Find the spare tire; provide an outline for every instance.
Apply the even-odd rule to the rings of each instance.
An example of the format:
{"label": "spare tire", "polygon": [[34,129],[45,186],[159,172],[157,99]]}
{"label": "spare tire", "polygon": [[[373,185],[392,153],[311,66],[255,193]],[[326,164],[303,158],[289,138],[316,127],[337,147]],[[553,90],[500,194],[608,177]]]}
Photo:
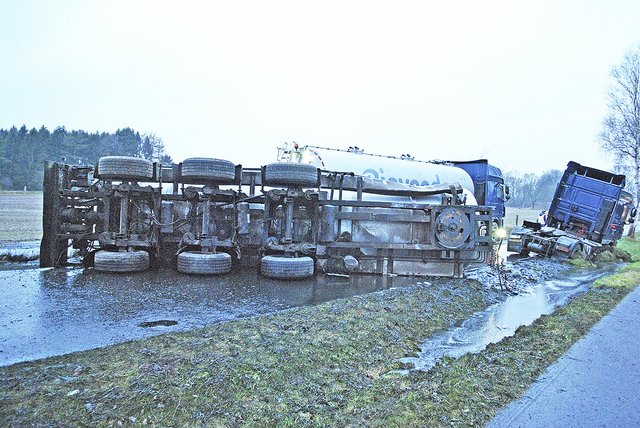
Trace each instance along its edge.
{"label": "spare tire", "polygon": [[265,166],[265,177],[264,175],[265,184],[269,186],[288,186],[311,187],[317,186],[318,180],[318,170],[315,166],[307,164],[284,162],[276,162]]}
{"label": "spare tire", "polygon": [[262,258],[260,264],[260,271],[263,276],[276,279],[300,279],[313,276],[314,272],[314,260],[310,257],[293,257],[277,256],[271,255]]}
{"label": "spare tire", "polygon": [[191,251],[179,253],[177,261],[177,270],[182,273],[207,275],[210,274],[224,274],[230,272],[232,265],[231,256],[226,253],[207,253]]}
{"label": "spare tire", "polygon": [[189,182],[190,180],[203,181],[209,181],[223,183],[232,183],[235,179],[235,166],[231,161],[212,158],[190,158],[184,160],[182,164],[182,172],[183,182]]}
{"label": "spare tire", "polygon": [[123,156],[108,156],[99,158],[98,165],[98,173],[101,178],[112,179],[130,179],[141,180],[153,178],[153,164],[150,160],[139,158]]}
{"label": "spare tire", "polygon": [[149,254],[145,251],[131,251],[123,252],[102,250],[95,253],[94,268],[96,271],[107,272],[117,272],[121,273],[128,272],[138,272],[147,270],[149,267]]}

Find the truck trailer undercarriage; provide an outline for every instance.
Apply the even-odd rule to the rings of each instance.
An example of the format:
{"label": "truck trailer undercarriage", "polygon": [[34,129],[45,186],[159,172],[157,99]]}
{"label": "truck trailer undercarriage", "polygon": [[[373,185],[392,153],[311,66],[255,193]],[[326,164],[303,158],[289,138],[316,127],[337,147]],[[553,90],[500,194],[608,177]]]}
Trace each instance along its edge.
{"label": "truck trailer undercarriage", "polygon": [[[288,279],[303,278],[318,273],[346,274],[359,273],[461,277],[466,264],[488,262],[492,249],[492,208],[464,204],[461,187],[454,183],[429,186],[416,186],[379,180],[346,172],[321,170],[312,165],[279,161],[259,168],[244,168],[229,161],[210,158],[190,158],[179,164],[165,166],[140,158],[109,156],[100,159],[96,166],[77,166],[54,162],[45,163],[43,235],[40,262],[43,267],[67,265],[71,247],[86,267],[108,272],[135,272],[158,266],[175,266],[178,271],[188,274],[224,274],[232,269],[255,266],[266,277]],[[440,204],[416,202],[426,196],[439,198]]]}

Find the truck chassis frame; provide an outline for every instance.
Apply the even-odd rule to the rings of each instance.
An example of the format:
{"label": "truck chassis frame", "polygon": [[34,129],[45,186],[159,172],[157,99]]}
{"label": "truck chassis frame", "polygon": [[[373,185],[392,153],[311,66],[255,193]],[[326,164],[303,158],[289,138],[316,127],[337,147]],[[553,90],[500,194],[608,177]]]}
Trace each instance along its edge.
{"label": "truck chassis frame", "polygon": [[[97,255],[112,252],[118,260],[130,253],[148,255],[152,267],[157,260],[164,265],[175,264],[186,273],[226,273],[230,266],[254,266],[261,263],[262,273],[268,276],[288,278],[304,277],[314,273],[343,274],[358,273],[461,277],[465,265],[490,261],[493,242],[491,238],[492,212],[490,207],[463,205],[460,200],[461,189],[455,185],[420,187],[390,183],[342,172],[317,170],[309,165],[276,163],[259,168],[246,168],[236,165],[231,177],[223,181],[214,178],[194,179],[186,174],[183,163],[166,168],[154,162],[152,175],[143,179],[102,175],[99,166],[74,166],[56,162],[45,162],[43,231],[40,266],[62,266],[70,263],[69,248],[73,247],[85,266],[98,268]],[[442,205],[414,203],[415,197],[434,194],[442,196]],[[187,253],[191,260],[181,268],[180,256],[187,261]],[[148,266],[142,263],[132,270],[143,270]]]}

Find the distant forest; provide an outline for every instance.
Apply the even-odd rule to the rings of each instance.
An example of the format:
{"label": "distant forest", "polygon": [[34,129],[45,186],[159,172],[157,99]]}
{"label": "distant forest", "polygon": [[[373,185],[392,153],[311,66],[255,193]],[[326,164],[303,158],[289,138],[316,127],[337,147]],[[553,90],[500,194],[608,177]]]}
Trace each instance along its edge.
{"label": "distant forest", "polygon": [[141,134],[130,128],[119,129],[114,133],[91,133],[81,130],[67,130],[61,126],[51,132],[45,127],[28,129],[24,124],[21,128],[0,129],[0,190],[42,190],[44,160],[60,161],[69,164],[82,164],[95,165],[100,157],[112,155],[139,157],[156,161],[166,164],[172,162],[171,157],[167,154],[162,140],[153,134]]}
{"label": "distant forest", "polygon": [[[114,133],[91,133],[81,130],[67,130],[61,126],[51,132],[45,127],[28,129],[24,124],[21,128],[0,129],[0,190],[42,190],[44,160],[50,160],[73,164],[95,165],[100,157],[114,155],[138,157],[158,161],[164,164],[169,164],[173,161],[166,151],[162,140],[153,134],[141,134],[130,128],[119,129]],[[514,207],[539,208],[548,207],[563,171],[551,170],[540,174],[509,172],[505,173],[505,183],[509,185],[511,190],[511,199],[506,205]]]}

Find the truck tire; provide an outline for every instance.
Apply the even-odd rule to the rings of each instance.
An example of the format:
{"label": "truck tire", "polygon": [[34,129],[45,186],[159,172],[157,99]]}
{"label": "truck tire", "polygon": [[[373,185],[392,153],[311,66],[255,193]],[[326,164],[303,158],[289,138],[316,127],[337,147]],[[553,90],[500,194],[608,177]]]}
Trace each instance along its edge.
{"label": "truck tire", "polygon": [[224,274],[230,272],[232,265],[231,256],[226,253],[207,253],[191,251],[179,253],[177,261],[177,270],[182,273],[204,275],[209,275]]}
{"label": "truck tire", "polygon": [[297,257],[273,256],[262,257],[260,264],[260,271],[263,276],[274,279],[301,279],[313,276],[314,272],[314,260],[310,257]]}
{"label": "truck tire", "polygon": [[591,246],[584,244],[577,244],[574,248],[569,256],[569,258],[573,259],[574,258],[582,258],[586,260],[589,260],[591,253]]}
{"label": "truck tire", "polygon": [[222,183],[232,183],[235,179],[235,166],[231,161],[212,158],[188,158],[183,161],[182,166],[182,173],[183,181],[187,182],[191,179],[202,181],[202,180]]}
{"label": "truck tire", "polygon": [[139,250],[140,251],[130,251],[124,252],[101,250],[95,253],[94,268],[96,271],[117,273],[137,272],[148,270],[150,261],[148,252]]}
{"label": "truck tire", "polygon": [[265,184],[269,186],[287,186],[314,187],[317,185],[318,177],[318,170],[314,165],[296,163],[282,162],[277,162],[265,165]]}
{"label": "truck tire", "polygon": [[123,156],[107,156],[99,158],[98,165],[98,173],[101,178],[112,179],[129,179],[140,180],[151,179],[153,176],[153,164],[150,160],[139,158]]}

